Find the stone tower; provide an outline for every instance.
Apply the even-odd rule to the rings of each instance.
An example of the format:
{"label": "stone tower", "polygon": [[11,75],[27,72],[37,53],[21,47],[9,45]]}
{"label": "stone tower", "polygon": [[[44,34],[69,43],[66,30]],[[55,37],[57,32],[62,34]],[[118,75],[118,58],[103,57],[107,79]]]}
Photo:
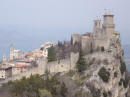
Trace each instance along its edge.
{"label": "stone tower", "polygon": [[95,21],[94,19],[94,25],[93,32],[96,33],[101,32],[101,20],[100,19],[96,19]]}
{"label": "stone tower", "polygon": [[10,60],[13,60],[14,58],[14,48],[12,44],[10,47]]}
{"label": "stone tower", "polygon": [[4,63],[7,59],[5,54],[3,54],[3,61]]}
{"label": "stone tower", "polygon": [[73,44],[72,42],[73,46],[76,42],[80,43],[81,41],[81,35],[76,33],[74,33],[73,35],[72,33]]}
{"label": "stone tower", "polygon": [[114,15],[110,13],[106,13],[104,16],[103,30],[103,32],[105,32],[109,38],[115,31],[115,27],[114,20]]}

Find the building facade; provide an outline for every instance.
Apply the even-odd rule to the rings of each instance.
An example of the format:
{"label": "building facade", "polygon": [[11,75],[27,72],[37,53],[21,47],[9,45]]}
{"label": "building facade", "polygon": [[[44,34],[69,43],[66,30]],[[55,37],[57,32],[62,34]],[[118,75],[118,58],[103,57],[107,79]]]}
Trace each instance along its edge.
{"label": "building facade", "polygon": [[90,33],[80,34],[74,33],[76,34],[72,34],[72,40],[73,40],[72,44],[74,45],[76,43],[80,43],[81,45],[81,47],[84,53],[85,54],[89,53],[94,50],[100,49],[102,48],[107,49],[111,46],[108,45],[110,45],[110,41],[112,37],[112,34],[113,36],[115,32],[116,34],[114,20],[114,15],[110,13],[105,13],[103,16],[103,24],[102,24],[100,19],[98,19],[94,20],[93,33],[92,32]]}

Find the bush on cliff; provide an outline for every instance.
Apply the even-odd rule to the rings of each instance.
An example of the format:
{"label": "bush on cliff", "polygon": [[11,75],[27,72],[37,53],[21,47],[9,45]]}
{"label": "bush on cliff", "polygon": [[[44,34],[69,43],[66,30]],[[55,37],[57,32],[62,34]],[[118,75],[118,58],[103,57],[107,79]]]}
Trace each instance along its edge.
{"label": "bush on cliff", "polygon": [[39,89],[39,96],[42,97],[52,97],[52,94],[47,90],[43,89]]}
{"label": "bush on cliff", "polygon": [[104,82],[108,82],[110,74],[106,69],[107,68],[102,67],[99,71],[98,74],[100,77]]}
{"label": "bush on cliff", "polygon": [[81,51],[80,49],[79,58],[77,62],[76,69],[77,67],[78,72],[81,72],[85,70],[86,68],[86,62],[84,56],[83,58],[83,54],[82,49]]}
{"label": "bush on cliff", "polygon": [[122,76],[126,70],[126,66],[124,61],[123,63],[121,60],[121,64],[120,69]]}
{"label": "bush on cliff", "polygon": [[127,77],[124,78],[126,79],[122,79],[121,77],[119,84],[120,87],[123,83],[124,88],[127,88],[128,86],[129,81]]}

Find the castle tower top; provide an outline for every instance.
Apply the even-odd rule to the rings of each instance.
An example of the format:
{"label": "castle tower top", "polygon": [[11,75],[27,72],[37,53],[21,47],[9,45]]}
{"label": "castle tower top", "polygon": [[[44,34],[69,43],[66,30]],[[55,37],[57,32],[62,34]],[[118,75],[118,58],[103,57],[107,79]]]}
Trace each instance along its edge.
{"label": "castle tower top", "polygon": [[104,19],[103,26],[103,30],[107,35],[108,37],[112,37],[111,36],[115,31],[114,17],[114,15],[112,13],[108,12],[103,15]]}
{"label": "castle tower top", "polygon": [[73,39],[72,43],[73,45],[77,42],[78,44],[81,40],[81,35],[76,33],[75,33],[73,34],[72,35],[72,41]]}
{"label": "castle tower top", "polygon": [[101,20],[97,18],[98,19],[94,20],[94,25],[93,32],[95,33],[100,32],[101,28]]}
{"label": "castle tower top", "polygon": [[113,24],[114,24],[114,15],[112,13],[108,12],[104,14],[104,24],[110,24],[108,25]]}
{"label": "castle tower top", "polygon": [[12,44],[10,47],[10,50],[14,49],[14,46]]}

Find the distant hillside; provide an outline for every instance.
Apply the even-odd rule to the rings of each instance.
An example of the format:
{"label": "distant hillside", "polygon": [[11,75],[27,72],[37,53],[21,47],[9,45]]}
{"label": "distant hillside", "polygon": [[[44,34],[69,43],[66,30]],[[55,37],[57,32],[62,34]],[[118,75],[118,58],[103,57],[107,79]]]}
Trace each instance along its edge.
{"label": "distant hillside", "polygon": [[130,44],[126,45],[123,45],[125,56],[126,57],[130,57]]}

